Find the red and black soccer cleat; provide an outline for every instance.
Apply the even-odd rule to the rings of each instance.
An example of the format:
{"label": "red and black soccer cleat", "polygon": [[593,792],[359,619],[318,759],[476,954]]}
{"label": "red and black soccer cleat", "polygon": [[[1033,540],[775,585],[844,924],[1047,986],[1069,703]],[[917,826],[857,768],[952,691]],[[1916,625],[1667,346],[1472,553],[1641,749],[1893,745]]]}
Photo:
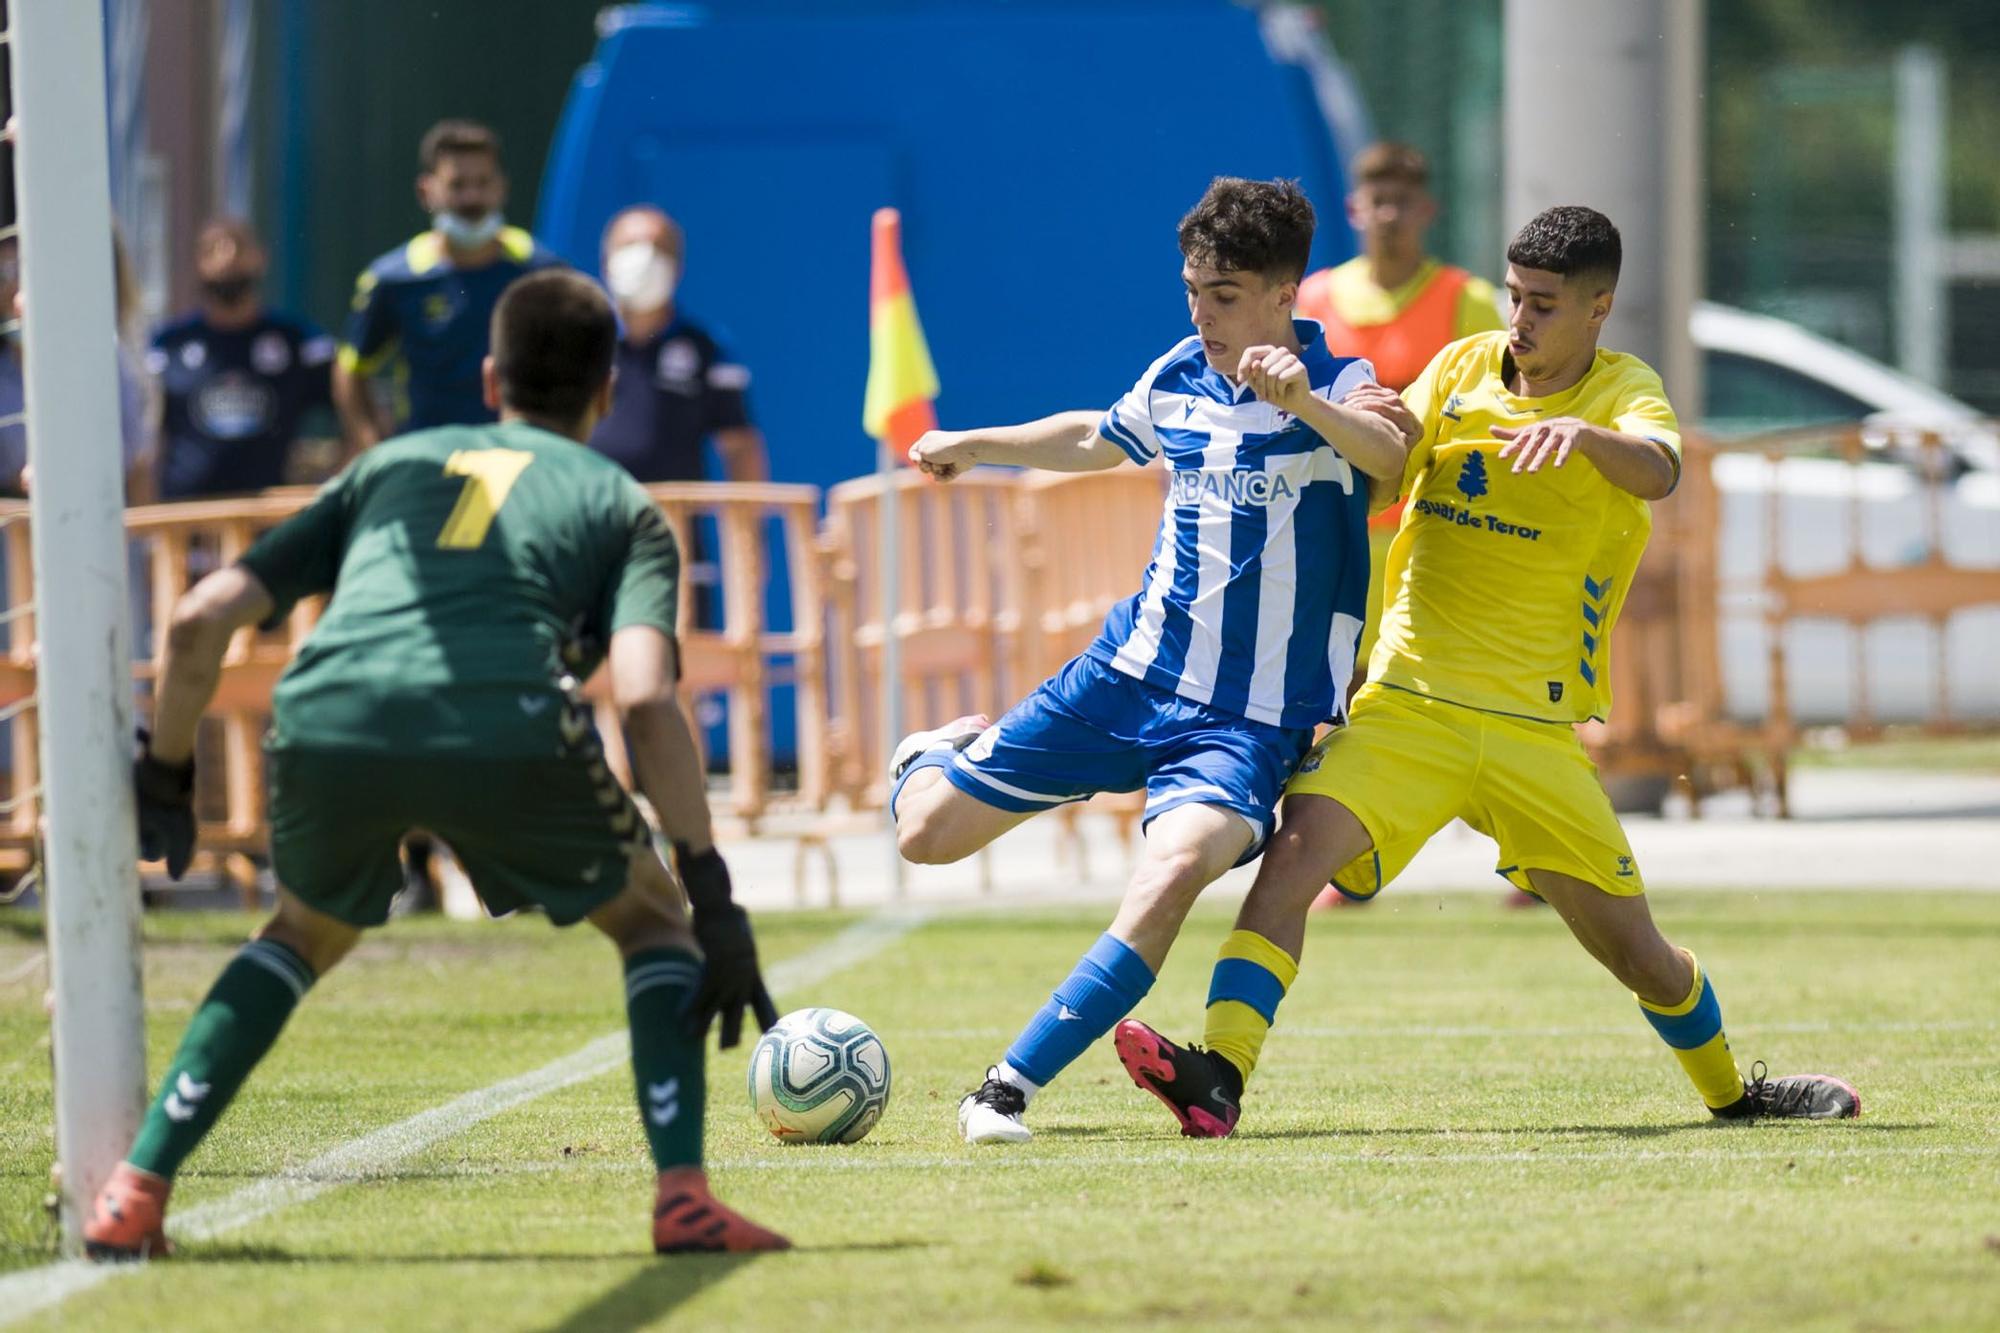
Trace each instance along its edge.
{"label": "red and black soccer cleat", "polygon": [[792,1248],[789,1239],[753,1223],[712,1197],[704,1172],[696,1166],[660,1172],[658,1179],[652,1231],[654,1252],[661,1254],[776,1251]]}
{"label": "red and black soccer cleat", "polygon": [[173,1252],[164,1232],[164,1213],[173,1182],[121,1161],[97,1196],[84,1229],[85,1250],[91,1258],[103,1261],[128,1261],[165,1257]]}

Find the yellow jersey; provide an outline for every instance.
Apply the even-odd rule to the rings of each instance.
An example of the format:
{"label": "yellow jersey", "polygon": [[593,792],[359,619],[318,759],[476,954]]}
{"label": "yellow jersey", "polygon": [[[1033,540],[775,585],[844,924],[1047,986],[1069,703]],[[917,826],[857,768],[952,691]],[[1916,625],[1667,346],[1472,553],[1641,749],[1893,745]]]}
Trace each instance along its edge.
{"label": "yellow jersey", "polygon": [[1609,647],[1611,634],[1651,527],[1648,502],[1612,484],[1587,460],[1573,453],[1562,467],[1515,474],[1491,431],[1564,416],[1657,441],[1680,463],[1679,427],[1657,374],[1638,357],[1599,349],[1584,378],[1563,393],[1533,399],[1512,394],[1502,376],[1508,334],[1496,330],[1446,345],[1403,395],[1423,429],[1403,475],[1406,510],[1386,556],[1386,607],[1368,672],[1371,680],[1473,708],[1544,721],[1573,722],[1608,716],[1610,708]]}

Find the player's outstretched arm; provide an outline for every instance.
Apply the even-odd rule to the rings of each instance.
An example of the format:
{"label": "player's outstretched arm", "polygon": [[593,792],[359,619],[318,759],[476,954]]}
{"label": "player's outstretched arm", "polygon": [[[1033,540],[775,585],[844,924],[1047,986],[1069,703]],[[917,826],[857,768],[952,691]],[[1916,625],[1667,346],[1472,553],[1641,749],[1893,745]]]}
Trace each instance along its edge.
{"label": "player's outstretched arm", "polygon": [[1574,452],[1589,460],[1611,484],[1649,502],[1665,498],[1678,482],[1678,461],[1668,446],[1649,438],[1608,429],[1574,417],[1563,417],[1516,428],[1497,427],[1492,434],[1503,442],[1498,457],[1512,460],[1512,472],[1537,472],[1544,466],[1561,467]]}
{"label": "player's outstretched arm", "polygon": [[711,822],[705,795],[705,780],[690,728],[675,693],[678,676],[676,649],[670,637],[654,626],[634,625],[617,630],[610,640],[608,663],[613,702],[624,724],[635,783],[652,806],[668,840],[700,852],[712,846]]}
{"label": "player's outstretched arm", "polygon": [[160,763],[179,766],[192,758],[198,724],[219,683],[222,661],[236,632],[266,619],[274,608],[274,600],[258,576],[239,563],[209,574],[176,602],[161,650],[149,754]]}
{"label": "player's outstretched arm", "polygon": [[210,574],[177,601],[161,650],[152,731],[141,731],[142,749],[134,761],[133,776],[140,860],[164,860],[169,877],[179,881],[191,862],[196,840],[196,822],[193,807],[194,770],[193,751],[197,726],[217,687],[223,658],[236,631],[266,619],[275,606],[269,591],[254,573],[240,564]]}
{"label": "player's outstretched arm", "polygon": [[1308,371],[1295,353],[1281,347],[1262,346],[1247,348],[1239,364],[1239,377],[1259,398],[1298,417],[1340,453],[1354,467],[1369,477],[1399,483],[1412,441],[1413,416],[1406,421],[1388,414],[1386,410],[1327,401],[1312,392]]}
{"label": "player's outstretched arm", "polygon": [[989,463],[1067,472],[1106,470],[1125,460],[1125,453],[1096,432],[1101,413],[1089,411],[1067,411],[1019,425],[962,431],[929,431],[910,449],[910,462],[941,481],[947,481],[976,464]]}

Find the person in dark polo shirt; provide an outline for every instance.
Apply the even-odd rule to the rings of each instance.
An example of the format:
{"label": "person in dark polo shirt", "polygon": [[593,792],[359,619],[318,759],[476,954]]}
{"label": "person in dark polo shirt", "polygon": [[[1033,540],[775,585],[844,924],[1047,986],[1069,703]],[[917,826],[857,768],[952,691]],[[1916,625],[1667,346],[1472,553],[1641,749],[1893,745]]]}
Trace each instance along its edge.
{"label": "person in dark polo shirt", "polygon": [[[685,245],[682,229],[662,209],[638,204],[618,213],[607,226],[602,243],[603,275],[622,322],[612,409],[590,438],[589,446],[621,464],[640,483],[700,481],[708,479],[703,446],[713,440],[726,481],[759,481],[768,479],[768,458],[762,432],[753,424],[748,401],[749,369],[733,359],[711,333],[680,310],[674,298],[683,268]],[[693,524],[685,574],[697,624],[705,629],[721,626],[719,577],[712,557],[717,543],[710,522]]]}
{"label": "person in dark polo shirt", "polygon": [[713,440],[727,481],[756,481],[768,478],[768,462],[763,435],[752,422],[747,395],[750,372],[732,359],[713,335],[679,309],[674,299],[685,256],[684,233],[665,212],[648,204],[627,208],[612,219],[603,236],[603,274],[622,321],[612,410],[590,438],[591,447],[620,463],[641,483],[704,480],[704,443]]}
{"label": "person in dark polo shirt", "polygon": [[336,348],[331,337],[308,320],[265,307],[260,290],[267,264],[265,250],[251,225],[239,219],[217,218],[201,227],[194,251],[200,295],[198,309],[161,327],[153,337],[146,365],[161,387],[163,407],[158,494],[164,501],[247,493],[282,484],[304,418],[315,409],[331,409],[330,374]]}

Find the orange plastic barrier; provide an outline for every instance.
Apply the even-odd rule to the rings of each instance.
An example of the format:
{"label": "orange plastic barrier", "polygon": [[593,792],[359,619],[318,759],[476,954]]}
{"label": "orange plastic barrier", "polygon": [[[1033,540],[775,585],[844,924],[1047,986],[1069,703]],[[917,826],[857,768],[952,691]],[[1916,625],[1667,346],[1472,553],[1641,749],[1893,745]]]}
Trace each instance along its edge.
{"label": "orange plastic barrier", "polygon": [[[772,815],[803,814],[785,827],[822,852],[836,799],[851,813],[879,810],[888,790],[880,705],[883,647],[892,634],[900,647],[904,725],[914,731],[968,712],[998,713],[1088,644],[1110,606],[1135,591],[1159,522],[1163,472],[1122,468],[1087,475],[1027,474],[981,469],[943,486],[916,472],[852,480],[829,491],[823,525],[815,487],[768,484],[687,484],[649,488],[688,552],[697,519],[715,523],[721,579],[720,624],[696,625],[695,597],[682,597],[680,634],[686,700],[717,693],[728,699],[729,784],[713,801],[723,827],[754,832]],[[1732,786],[1760,787],[1785,811],[1787,753],[1798,743],[1784,630],[1800,618],[1833,619],[1858,629],[1884,619],[1918,617],[1938,627],[1971,606],[2000,606],[2000,568],[1951,564],[1939,538],[1944,488],[1954,484],[1939,439],[1919,435],[1891,442],[1919,480],[1928,547],[1889,566],[1863,555],[1860,485],[1838,566],[1809,576],[1788,572],[1778,553],[1795,498],[1774,482],[1763,499],[1763,556],[1752,581],[1771,646],[1761,669],[1769,706],[1758,720],[1731,720],[1725,708],[1725,667],[1740,684],[1747,664],[1721,660],[1718,562],[1725,508],[1713,474],[1716,457],[1731,453],[1859,467],[1884,455],[1860,430],[1802,431],[1719,446],[1690,437],[1680,490],[1655,508],[1655,529],[1616,633],[1614,721],[1583,730],[1607,783],[1701,795]],[[319,610],[304,604],[274,633],[242,632],[231,645],[202,745],[201,845],[247,885],[267,839],[261,740],[273,685]],[[308,502],[311,491],[296,487],[245,499],[143,507],[127,512],[149,632],[166,623],[176,597],[204,572],[234,559],[260,532]],[[27,505],[0,501],[0,546],[6,553],[4,652],[0,652],[0,710],[13,714],[0,799],[0,871],[26,868],[36,839],[39,760],[32,702],[36,669]],[[780,784],[771,753],[770,690],[786,683],[797,690],[797,782]],[[901,515],[900,611],[885,618],[878,572],[881,513],[890,495]],[[792,627],[776,631],[766,621],[765,539],[774,521],[781,535]],[[1928,731],[1994,730],[1995,720],[1954,717],[1941,651]],[[1873,732],[1865,655],[1856,652],[1852,733]],[[1140,807],[1130,796],[1095,801],[1130,830]],[[137,691],[148,691],[155,671],[148,650],[131,666]],[[607,716],[600,725],[615,762],[623,756],[618,729]]]}
{"label": "orange plastic barrier", "polygon": [[[693,596],[684,594],[679,610],[683,700],[691,707],[699,694],[720,693],[729,701],[730,772],[727,789],[713,800],[721,825],[747,831],[774,808],[822,809],[826,801],[824,611],[814,533],[819,497],[814,487],[770,484],[700,485],[650,487],[686,552],[693,520],[706,515],[717,523],[722,574],[721,625],[697,629]],[[276,632],[241,631],[230,646],[200,742],[200,781],[196,795],[203,866],[221,865],[250,895],[257,872],[248,856],[268,849],[262,739],[275,682],[320,613],[317,600],[301,604]],[[311,488],[284,488],[253,497],[136,507],[126,513],[144,609],[132,670],[136,689],[143,698],[155,677],[154,643],[180,594],[203,574],[236,559],[262,531],[310,502]],[[32,862],[38,827],[39,755],[33,700],[35,623],[27,504],[0,502],[0,538],[7,552],[6,654],[0,658],[0,709],[16,704],[0,807],[0,870],[22,871]],[[798,701],[798,781],[790,792],[775,792],[768,714],[769,690],[780,682],[794,685]],[[779,523],[789,582],[792,629],[776,632],[767,627],[763,594],[764,534],[769,522]],[[600,724],[608,748],[622,759],[622,739],[613,717]],[[602,698],[602,680],[592,680],[585,693]]]}
{"label": "orange plastic barrier", "polygon": [[[694,590],[684,579],[678,614],[683,703],[693,709],[697,695],[720,694],[727,700],[729,776],[726,798],[713,804],[726,827],[753,832],[767,814],[781,810],[821,810],[827,800],[825,614],[818,554],[813,541],[820,493],[812,486],[769,483],[679,483],[648,486],[679,542],[686,568],[697,518],[715,522],[720,549],[714,553],[721,580],[721,625],[698,626]],[[771,687],[792,683],[797,703],[797,786],[788,793],[775,792],[769,715]],[[778,523],[786,567],[791,629],[770,629],[765,604],[767,525]],[[630,783],[622,737],[608,702],[608,687],[601,672],[586,687],[586,696],[597,702],[598,726],[614,768]]]}

